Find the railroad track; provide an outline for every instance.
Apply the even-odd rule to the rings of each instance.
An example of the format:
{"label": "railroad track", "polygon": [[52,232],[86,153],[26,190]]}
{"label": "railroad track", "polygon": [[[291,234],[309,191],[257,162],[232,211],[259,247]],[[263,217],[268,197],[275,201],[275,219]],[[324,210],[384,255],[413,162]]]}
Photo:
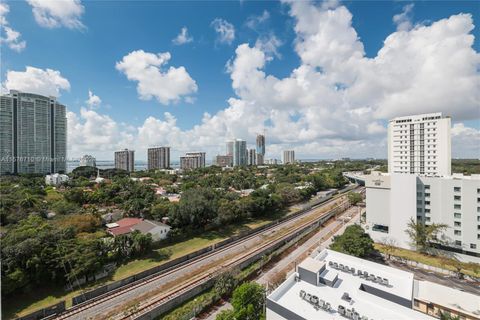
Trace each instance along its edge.
{"label": "railroad track", "polygon": [[[113,298],[118,297],[140,287],[168,276],[178,271],[189,267],[211,258],[213,256],[232,249],[233,246],[237,246],[253,239],[262,233],[267,233],[279,228],[282,224],[287,224],[293,220],[300,220],[317,208],[321,206],[327,206],[339,200],[339,199],[346,194],[339,194],[339,195],[315,206],[301,214],[290,217],[276,224],[237,240],[219,249],[216,249],[179,266],[175,266],[160,273],[145,279],[139,280],[131,284],[106,293],[96,298],[87,301],[72,307],[60,314],[54,317],[54,319],[76,319],[79,314],[86,310],[90,309],[107,301]],[[208,277],[213,277],[212,273],[209,274],[198,279],[195,281],[203,281]],[[267,245],[272,243],[263,244],[259,249],[257,246],[257,251],[263,249]],[[291,234],[302,227],[297,227],[288,234]],[[173,295],[178,296],[179,292],[185,292],[183,291],[176,291]],[[331,210],[330,211],[317,218],[320,219],[329,213]],[[162,297],[163,300],[171,300],[167,297]],[[192,287],[192,282],[189,283],[189,288]],[[312,222],[310,219],[307,224]],[[146,307],[140,310],[145,310]]]}
{"label": "railroad track", "polygon": [[165,303],[194,288],[207,282],[219,274],[227,267],[230,268],[234,267],[238,265],[266,249],[284,241],[290,236],[316,222],[334,212],[337,213],[339,209],[344,209],[348,208],[348,201],[345,201],[336,207],[323,214],[323,215],[315,219],[305,222],[291,230],[280,238],[270,240],[258,247],[233,259],[232,259],[211,271],[183,285],[152,299],[144,305],[142,305],[130,314],[124,315],[123,314],[112,318],[118,320],[136,319],[147,313],[158,306]]}

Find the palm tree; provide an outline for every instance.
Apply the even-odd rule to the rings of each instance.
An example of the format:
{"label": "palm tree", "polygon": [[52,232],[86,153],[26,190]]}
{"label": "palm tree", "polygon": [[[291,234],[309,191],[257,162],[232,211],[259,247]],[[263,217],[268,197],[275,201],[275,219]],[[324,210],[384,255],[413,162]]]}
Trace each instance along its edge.
{"label": "palm tree", "polygon": [[412,216],[409,222],[405,231],[410,238],[412,243],[416,248],[419,251],[426,254],[432,241],[439,242],[437,235],[444,231],[448,228],[448,224],[439,224],[433,223],[428,225],[419,221],[415,221]]}
{"label": "palm tree", "polygon": [[24,209],[32,209],[37,208],[40,204],[40,200],[38,199],[39,198],[28,193],[26,193],[25,192],[24,197],[20,202],[20,206]]}

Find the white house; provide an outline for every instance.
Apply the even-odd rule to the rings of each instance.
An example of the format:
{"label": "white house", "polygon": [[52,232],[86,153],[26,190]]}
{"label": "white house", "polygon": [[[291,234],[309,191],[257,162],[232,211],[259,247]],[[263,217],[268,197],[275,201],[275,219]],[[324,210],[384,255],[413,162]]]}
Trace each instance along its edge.
{"label": "white house", "polygon": [[57,186],[69,180],[69,178],[67,175],[63,174],[56,173],[54,174],[46,175],[45,177],[45,181],[46,185],[52,185]]}

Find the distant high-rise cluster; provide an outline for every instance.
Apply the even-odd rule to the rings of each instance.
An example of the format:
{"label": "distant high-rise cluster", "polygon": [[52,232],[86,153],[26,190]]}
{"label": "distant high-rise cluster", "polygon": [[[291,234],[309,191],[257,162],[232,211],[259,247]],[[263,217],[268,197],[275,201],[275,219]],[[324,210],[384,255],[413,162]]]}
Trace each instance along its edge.
{"label": "distant high-rise cluster", "polygon": [[134,170],[134,150],[130,150],[126,149],[124,150],[115,152],[115,168],[125,170],[131,172],[135,171]]}
{"label": "distant high-rise cluster", "polygon": [[50,97],[11,90],[9,94],[2,95],[0,101],[0,156],[0,174],[11,173],[45,173],[66,172],[67,128],[66,107],[58,102],[55,97]]}
{"label": "distant high-rise cluster", "polygon": [[148,160],[148,170],[161,169],[165,169],[170,168],[170,147],[153,147],[155,148],[150,148],[147,150]]}
{"label": "distant high-rise cluster", "polygon": [[96,167],[96,158],[91,155],[85,155],[81,157],[79,162],[79,166],[85,166]]}

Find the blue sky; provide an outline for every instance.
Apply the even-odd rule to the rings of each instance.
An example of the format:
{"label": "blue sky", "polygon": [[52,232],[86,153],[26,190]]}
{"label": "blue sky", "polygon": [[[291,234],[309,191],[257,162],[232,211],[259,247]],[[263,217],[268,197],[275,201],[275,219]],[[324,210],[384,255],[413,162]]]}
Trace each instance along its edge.
{"label": "blue sky", "polygon": [[[167,121],[166,111],[175,119],[175,129],[189,137],[194,126],[201,125],[205,112],[213,116],[233,106],[227,101],[232,97],[242,101],[256,103],[259,99],[249,100],[253,94],[245,94],[250,88],[233,86],[234,71],[226,67],[228,62],[233,63],[238,57],[237,48],[245,42],[254,49],[258,39],[271,39],[272,35],[282,44],[275,46],[277,53],[270,53],[262,72],[277,79],[289,78],[293,70],[305,63],[294,46],[299,40],[299,32],[295,31],[295,26],[302,17],[291,14],[291,4],[272,1],[136,1],[73,1],[74,5],[83,7],[82,13],[67,18],[76,19],[81,26],[69,27],[60,15],[68,13],[42,8],[33,0],[28,3],[21,1],[6,1],[10,11],[5,15],[10,27],[21,33],[21,40],[27,42],[23,50],[11,50],[5,41],[1,49],[2,83],[7,83],[9,71],[23,72],[27,66],[58,71],[69,84],[69,89],[59,89],[61,102],[67,105],[73,116],[78,117],[76,124],[85,126],[87,119],[80,114],[82,108],[114,123],[118,131],[126,131],[130,135],[107,150],[123,146],[140,150],[152,144],[173,144],[178,141],[160,138],[151,143],[138,141],[138,136],[147,118],[152,117],[162,123]],[[407,5],[414,4],[406,17],[411,31],[418,25],[429,26],[437,21],[462,13],[471,13],[474,25],[480,22],[478,1],[418,1],[414,2],[386,1],[345,1],[331,6],[330,11],[344,6],[352,15],[351,24],[364,48],[366,58],[374,59],[388,36],[400,29],[393,17],[405,11]],[[137,49],[154,54],[169,52],[171,59],[159,69],[164,72],[171,67],[183,67],[198,88],[166,104],[154,98],[141,99],[137,90],[138,81],[127,79],[127,72],[117,69],[115,64]],[[276,158],[282,148],[299,146],[300,153],[307,157],[328,158],[345,155],[350,148],[340,149],[341,142],[329,131],[323,135],[294,138],[276,136],[271,141],[275,143],[271,156]],[[459,117],[454,119],[454,123],[460,123],[469,130],[468,138],[478,143],[479,117],[472,106],[466,112],[459,111]],[[71,156],[80,156],[82,152],[97,153],[100,158],[108,158],[110,153],[104,153],[105,145],[92,143],[94,136],[87,142],[76,136],[72,142],[83,146],[72,149]],[[337,132],[344,142],[384,143],[385,132],[373,132],[370,136]],[[218,18],[234,26],[235,36],[229,44],[221,41],[211,22]],[[216,147],[219,138],[206,142],[182,142],[179,153],[195,147],[205,148],[213,154],[223,151],[223,145]],[[311,126],[306,117],[309,112],[293,108],[285,112],[292,124]],[[226,128],[222,140],[234,135],[253,143],[254,132],[250,130]],[[281,129],[280,120],[267,115],[259,118],[259,125],[274,133]],[[41,9],[45,15],[60,22],[55,27],[42,25],[31,11]],[[179,45],[172,42],[185,26],[192,41]],[[478,57],[480,32],[478,27],[468,33],[476,38],[470,48]],[[87,107],[88,90],[101,99],[102,103],[94,108]],[[475,148],[456,149],[456,156],[479,156]],[[312,144],[323,139],[332,147],[316,153]],[[370,122],[384,126],[388,117],[374,115]],[[249,27],[248,20],[267,16],[253,28]],[[371,156],[386,156],[386,150],[376,150]],[[351,156],[369,156],[365,153],[354,151]],[[469,103],[479,102],[473,92]],[[318,9],[323,3],[308,3]],[[277,106],[264,106],[268,109],[273,112]],[[443,107],[439,111],[449,112],[449,108]],[[478,82],[478,64],[475,77]],[[464,107],[452,105],[452,109]],[[285,110],[279,107],[279,114]],[[316,70],[322,70],[321,64]]]}

